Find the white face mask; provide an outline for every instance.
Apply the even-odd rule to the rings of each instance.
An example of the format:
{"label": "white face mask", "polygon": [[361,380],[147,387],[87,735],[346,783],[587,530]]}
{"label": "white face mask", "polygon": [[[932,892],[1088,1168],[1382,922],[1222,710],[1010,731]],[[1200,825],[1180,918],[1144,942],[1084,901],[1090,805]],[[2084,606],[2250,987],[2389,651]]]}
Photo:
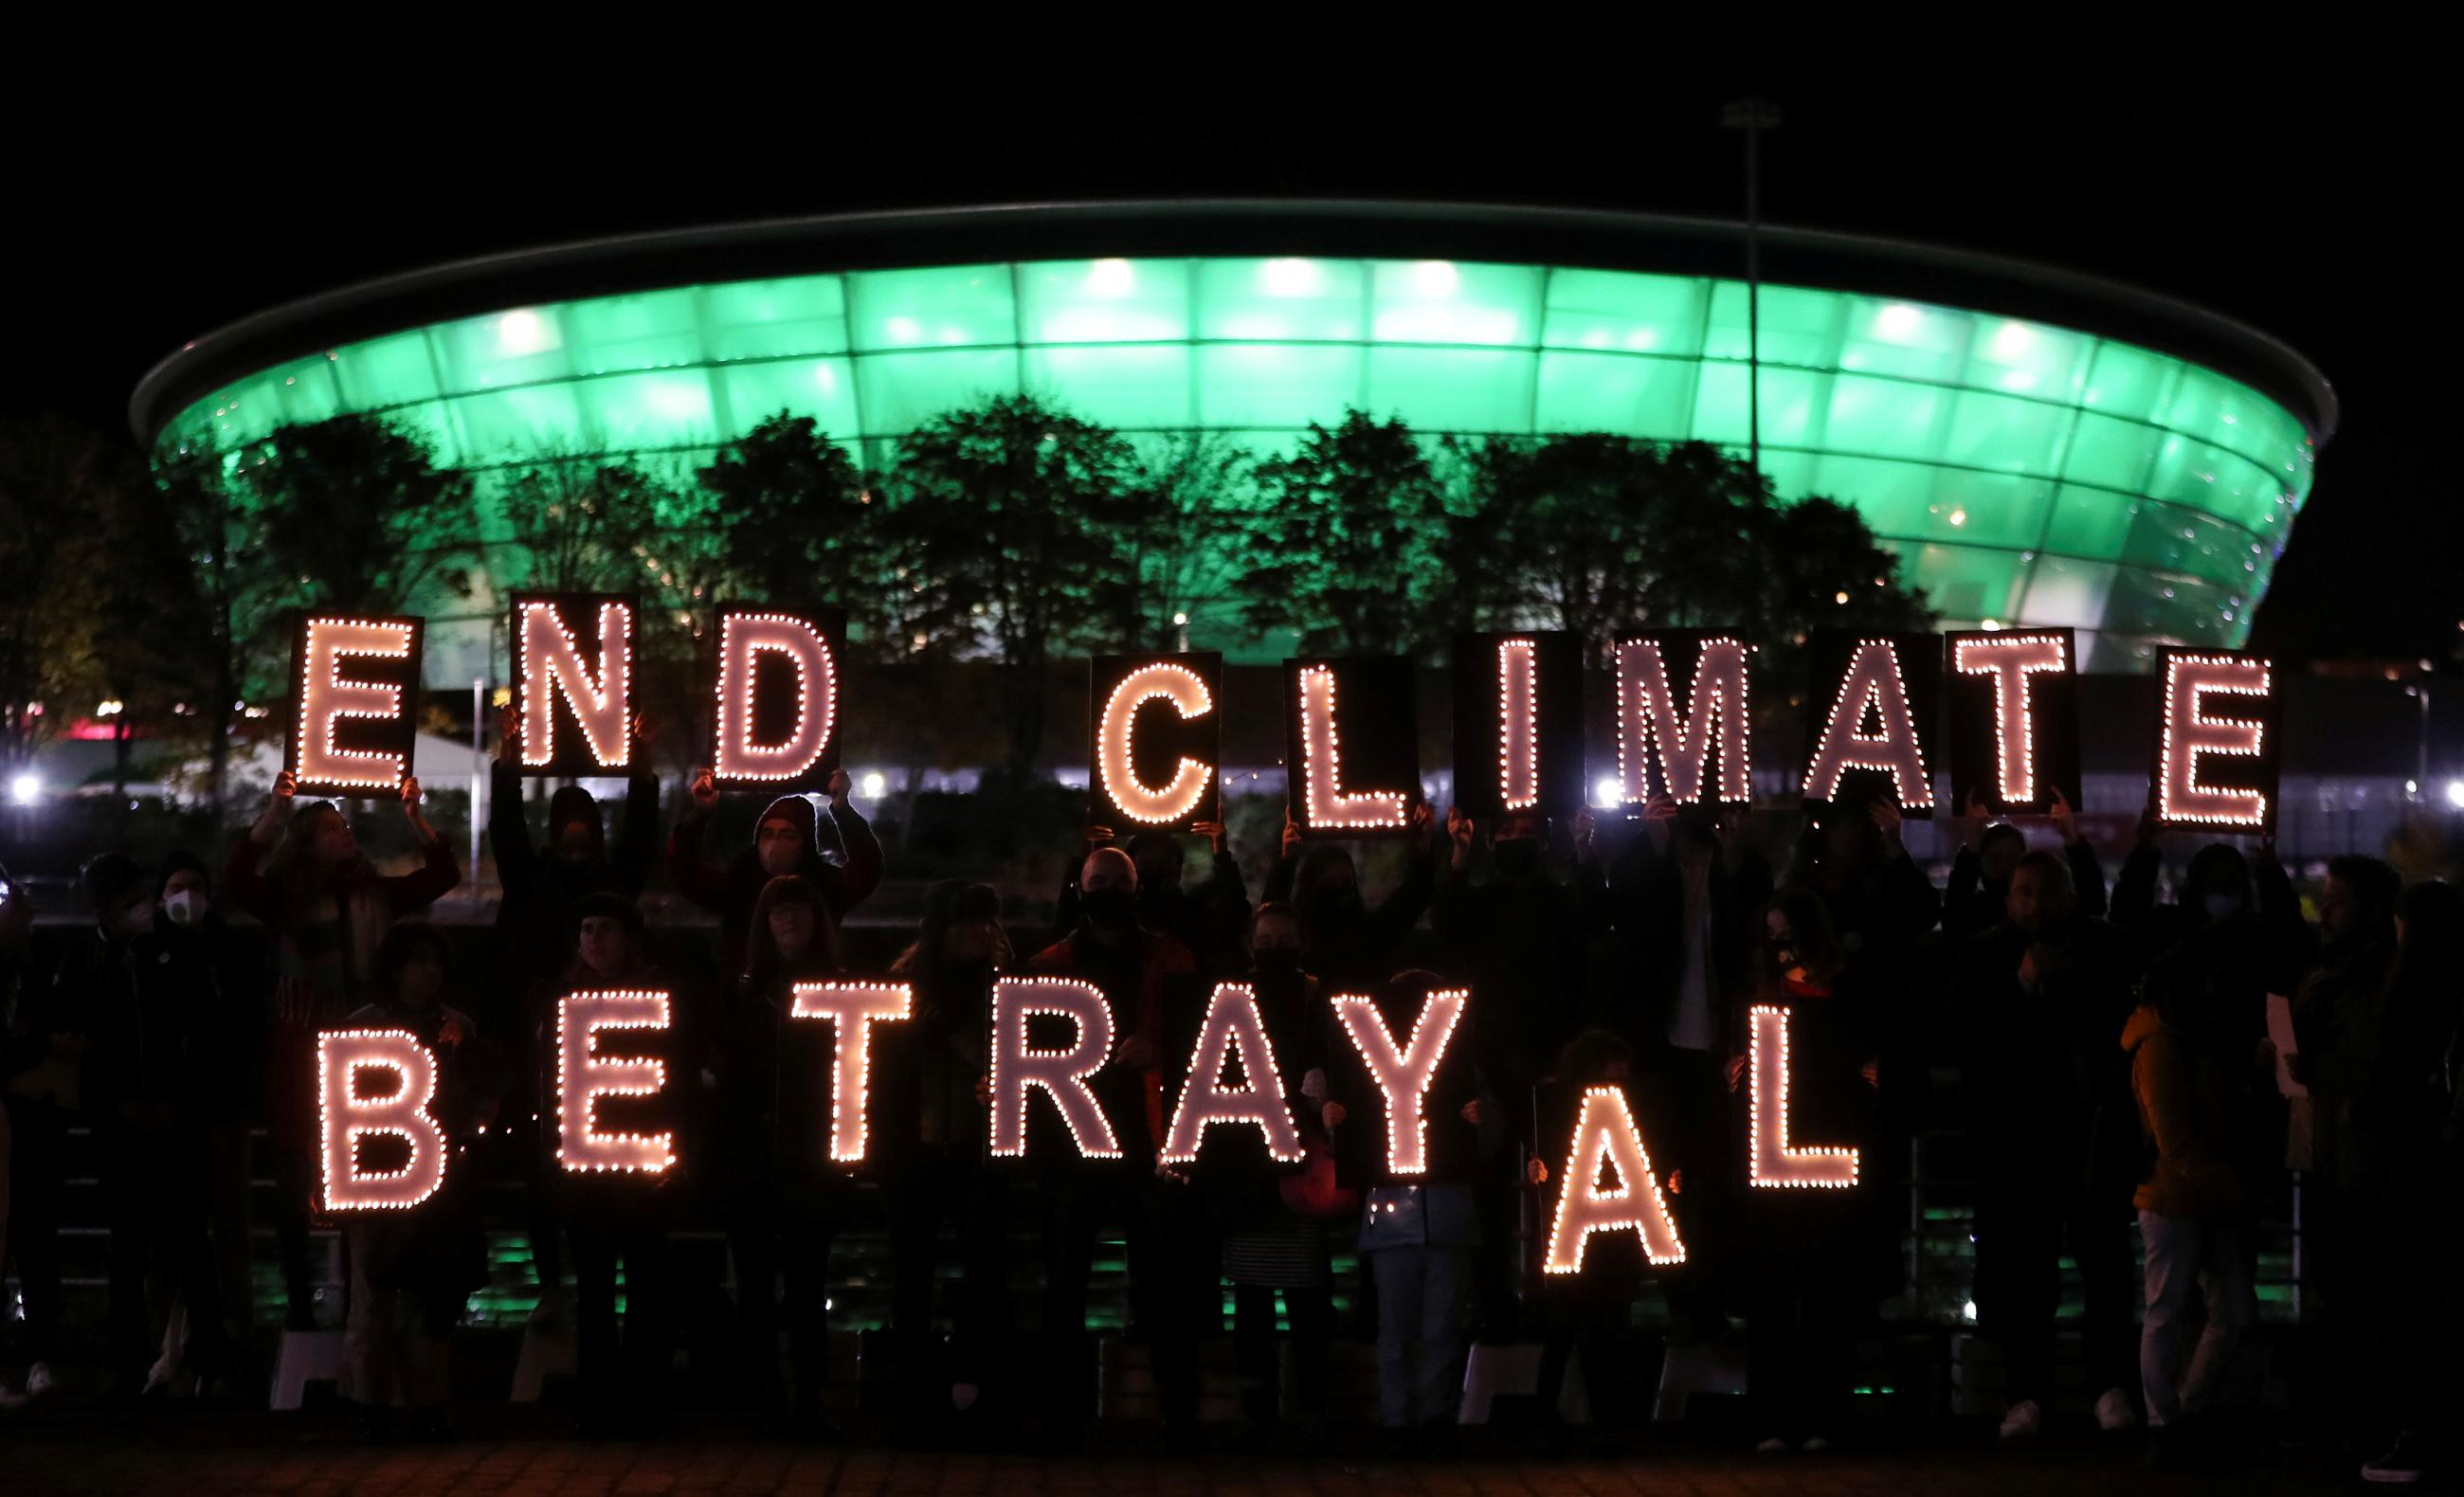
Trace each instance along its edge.
{"label": "white face mask", "polygon": [[166,895],[163,901],[164,913],[173,924],[184,927],[194,925],[202,915],[195,894],[189,891],[183,890]]}

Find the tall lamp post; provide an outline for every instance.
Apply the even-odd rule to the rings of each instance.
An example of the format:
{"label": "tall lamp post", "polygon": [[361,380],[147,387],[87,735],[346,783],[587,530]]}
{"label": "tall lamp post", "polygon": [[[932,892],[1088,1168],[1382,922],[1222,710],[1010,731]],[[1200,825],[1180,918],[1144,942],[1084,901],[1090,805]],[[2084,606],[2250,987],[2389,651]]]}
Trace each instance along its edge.
{"label": "tall lamp post", "polygon": [[1759,140],[1763,131],[1779,127],[1784,118],[1778,107],[1755,95],[1725,104],[1720,120],[1724,127],[1744,132],[1747,223],[1746,246],[1749,302],[1749,461],[1759,475]]}

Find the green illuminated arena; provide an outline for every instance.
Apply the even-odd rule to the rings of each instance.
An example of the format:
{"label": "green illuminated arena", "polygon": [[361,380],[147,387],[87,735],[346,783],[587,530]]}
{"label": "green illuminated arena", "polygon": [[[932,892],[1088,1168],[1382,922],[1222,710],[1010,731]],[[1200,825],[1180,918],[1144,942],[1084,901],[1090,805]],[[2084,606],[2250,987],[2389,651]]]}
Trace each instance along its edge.
{"label": "green illuminated arena", "polygon": [[[189,344],[148,375],[131,408],[142,440],[230,450],[282,423],[378,411],[425,435],[444,461],[481,473],[589,452],[668,453],[689,463],[781,408],[808,415],[872,462],[925,417],[983,396],[1027,390],[1132,434],[1214,429],[1267,452],[1354,407],[1433,434],[1602,431],[1747,447],[1749,367],[1741,231],[1735,225],[1570,211],[1349,204],[1153,203],[981,209],[805,221],[642,236],[465,262],[330,294],[262,315]],[[2299,356],[2245,326],[2167,298],[2038,266],[1837,234],[1765,231],[1759,370],[1761,458],[1784,496],[1819,493],[1855,504],[1950,627],[2014,622],[2079,627],[2090,669],[2129,670],[2159,641],[2240,644],[2336,421],[2334,394]],[[495,546],[487,570],[498,587],[519,583],[520,561]]]}

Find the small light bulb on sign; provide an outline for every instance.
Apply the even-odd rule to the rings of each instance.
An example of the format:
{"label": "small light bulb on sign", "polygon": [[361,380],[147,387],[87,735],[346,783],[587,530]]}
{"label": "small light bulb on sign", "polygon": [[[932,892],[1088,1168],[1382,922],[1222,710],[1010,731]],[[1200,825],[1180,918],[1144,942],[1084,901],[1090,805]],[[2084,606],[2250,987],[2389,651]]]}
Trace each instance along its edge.
{"label": "small light bulb on sign", "polygon": [[1132,749],[1133,729],[1138,710],[1150,700],[1167,701],[1183,719],[1199,718],[1214,711],[1214,701],[1204,680],[1195,671],[1175,662],[1156,662],[1134,669],[1118,683],[1109,696],[1098,728],[1095,762],[1105,795],[1131,820],[1152,825],[1171,824],[1189,814],[1202,800],[1215,770],[1210,762],[1180,757],[1172,779],[1159,788],[1147,785],[1137,778]]}
{"label": "small light bulb on sign", "polygon": [[336,725],[342,719],[388,720],[402,717],[405,709],[404,691],[398,684],[348,680],[341,675],[346,658],[407,661],[414,651],[414,626],[398,621],[312,616],[304,620],[295,773],[299,783],[378,791],[400,787],[408,769],[401,755],[339,748],[336,739]]}
{"label": "small light bulb on sign", "polygon": [[1497,647],[1498,700],[1500,718],[1499,781],[1500,804],[1507,813],[1534,810],[1540,802],[1538,734],[1538,671],[1535,646],[1531,640],[1514,639],[1501,642]]}
{"label": "small light bulb on sign", "polygon": [[1330,666],[1306,666],[1299,671],[1299,704],[1304,760],[1301,769],[1308,826],[1322,830],[1379,830],[1403,828],[1407,824],[1406,798],[1398,792],[1368,791],[1350,793],[1343,790],[1339,741],[1336,727],[1336,674]]}
{"label": "small light bulb on sign", "polygon": [[1722,804],[1744,804],[1751,801],[1750,714],[1749,710],[1749,651],[1742,640],[1719,635],[1700,641],[1686,713],[1677,714],[1660,641],[1644,638],[1623,641],[1617,648],[1620,776],[1624,802],[1640,803],[1650,798],[1649,773],[1656,754],[1663,792],[1682,804],[1705,802],[1706,760],[1717,746],[1717,779],[1709,794]]}
{"label": "small light bulb on sign", "polygon": [[[1657,1266],[1684,1263],[1686,1254],[1622,1089],[1604,1085],[1586,1088],[1564,1168],[1558,1178],[1558,1195],[1542,1268],[1550,1276],[1580,1273],[1588,1242],[1595,1232],[1636,1231],[1648,1260]],[[1604,1163],[1615,1172],[1616,1185],[1602,1189],[1599,1179]]]}
{"label": "small light bulb on sign", "polygon": [[518,605],[516,665],[523,727],[520,760],[528,768],[543,768],[557,761],[555,703],[561,693],[579,723],[591,758],[600,768],[621,772],[631,765],[630,687],[632,608],[618,601],[602,602],[598,611],[599,661],[596,674],[583,660],[577,641],[553,601],[524,598]]}
{"label": "small light bulb on sign", "polygon": [[[428,1200],[443,1185],[447,1150],[443,1133],[429,1114],[437,1079],[432,1056],[410,1031],[394,1029],[324,1031],[318,1036],[318,1074],[320,1127],[321,1198],[325,1211],[408,1209]],[[407,1146],[408,1159],[401,1169],[372,1173],[360,1169],[358,1150],[363,1139],[380,1136],[399,1138]],[[396,1083],[388,1092],[371,1097],[362,1095],[361,1078],[368,1074],[388,1074]]]}
{"label": "small light bulb on sign", "polygon": [[2211,757],[2260,758],[2265,750],[2265,729],[2260,722],[2207,715],[2206,705],[2211,696],[2240,696],[2264,700],[2272,694],[2272,668],[2266,660],[2236,656],[2174,653],[2165,656],[2158,816],[2162,824],[2255,832],[2268,825],[2270,805],[2264,791],[2212,785],[2202,779],[2202,760]]}
{"label": "small light bulb on sign", "polygon": [[1334,1013],[1381,1091],[1387,1115],[1387,1169],[1396,1176],[1418,1176],[1428,1170],[1426,1095],[1467,1002],[1468,989],[1432,990],[1416,1020],[1409,1044],[1399,1048],[1373,1000],[1363,995],[1344,994],[1331,1000]]}
{"label": "small light bulb on sign", "polygon": [[[1909,707],[1901,664],[1892,642],[1882,639],[1859,640],[1830,713],[1804,782],[1804,799],[1827,804],[1837,798],[1841,778],[1852,768],[1890,774],[1900,806],[1913,810],[1930,808],[1933,803],[1929,772]],[[1878,733],[1867,735],[1863,726],[1869,715],[1877,721]]]}
{"label": "small light bulb on sign", "polygon": [[907,1020],[912,1015],[912,987],[905,983],[851,982],[805,982],[793,985],[789,1011],[791,1019],[826,1021],[833,1025],[833,1083],[827,1153],[831,1161],[860,1164],[868,1154],[867,1115],[870,1033],[873,1024]]}
{"label": "small light bulb on sign", "polygon": [[1991,677],[1994,688],[1997,799],[2005,804],[2030,805],[2037,799],[2034,726],[2029,675],[2061,674],[2070,669],[2065,642],[2062,636],[1999,632],[1991,638],[1963,637],[1953,641],[1953,671],[1964,675]]}
{"label": "small light bulb on sign", "polygon": [[668,1029],[671,996],[662,990],[582,990],[565,996],[558,1006],[558,1054],[559,1161],[563,1170],[574,1173],[664,1174],[675,1164],[674,1134],[603,1133],[596,1127],[595,1107],[600,1098],[656,1096],[666,1087],[666,1063],[656,1058],[609,1058],[598,1054],[595,1036],[602,1030]]}
{"label": "small light bulb on sign", "polygon": [[1750,1153],[1749,1162],[1749,1184],[1758,1187],[1793,1188],[1849,1188],[1858,1182],[1859,1156],[1857,1149],[1833,1147],[1802,1148],[1792,1145],[1789,1111],[1790,1070],[1789,1014],[1785,1008],[1765,1004],[1749,1008],[1749,1090]]}
{"label": "small light bulb on sign", "polygon": [[[1070,979],[1003,976],[995,980],[992,1005],[994,1037],[988,1086],[991,1095],[991,1153],[998,1157],[1021,1157],[1025,1154],[1028,1090],[1040,1088],[1058,1109],[1082,1157],[1112,1159],[1122,1156],[1118,1140],[1087,1081],[1105,1066],[1112,1048],[1113,1018],[1102,992],[1089,983]],[[1027,1045],[1028,1020],[1039,1015],[1068,1019],[1076,1028],[1073,1043],[1057,1050],[1038,1050]]]}
{"label": "small light bulb on sign", "polygon": [[[835,727],[836,679],[834,657],[826,640],[808,621],[788,614],[730,609],[721,614],[715,777],[721,782],[786,782],[804,776],[822,760]],[[759,659],[767,653],[791,663],[796,676],[796,705],[791,731],[775,742],[756,742],[754,692]]]}
{"label": "small light bulb on sign", "polygon": [[[1253,1125],[1261,1131],[1268,1156],[1278,1163],[1299,1163],[1305,1156],[1282,1088],[1279,1072],[1253,989],[1243,983],[1218,983],[1210,999],[1185,1083],[1168,1129],[1160,1159],[1168,1163],[1194,1163],[1209,1127]],[[1237,1054],[1242,1071],[1242,1086],[1225,1087],[1222,1076],[1227,1060]]]}

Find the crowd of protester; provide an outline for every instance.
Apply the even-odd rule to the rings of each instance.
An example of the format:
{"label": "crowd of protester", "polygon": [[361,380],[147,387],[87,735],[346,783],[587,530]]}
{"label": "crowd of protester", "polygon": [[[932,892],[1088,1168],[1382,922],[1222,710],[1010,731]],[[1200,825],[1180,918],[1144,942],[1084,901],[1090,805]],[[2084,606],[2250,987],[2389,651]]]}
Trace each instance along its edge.
{"label": "crowd of protester", "polygon": [[[1952,1074],[1975,1184],[1973,1309],[2008,1384],[2002,1437],[2035,1438],[2054,1420],[2064,1257],[2082,1285],[2083,1410],[2102,1431],[2148,1430],[2161,1462],[2203,1463],[2244,1435],[2259,1219],[2298,1181],[2307,1346],[2284,1380],[2318,1440],[2383,1481],[2417,1478],[2454,1398],[2455,1290],[2445,1262],[2464,1190],[2464,898],[2365,857],[2335,859],[2308,917],[2271,845],[2199,848],[2167,903],[2152,821],[2113,884],[2059,804],[2047,847],[1970,810],[1945,890],[1909,856],[1893,804],[1850,798],[1821,810],[1775,868],[1742,817],[1654,802],[1634,821],[1413,813],[1400,873],[1372,894],[1347,845],[1286,834],[1254,903],[1222,826],[1196,827],[1209,862],[1191,881],[1181,837],[1090,830],[1048,938],[1018,943],[994,888],[943,882],[888,971],[913,985],[913,1020],[875,1031],[866,1185],[781,1138],[821,1116],[826,1043],[782,1021],[794,983],[856,969],[842,923],[882,882],[884,852],[839,775],[825,795],[780,797],[724,860],[708,844],[719,793],[701,774],[661,849],[655,782],[634,782],[613,840],[587,792],[558,789],[535,844],[507,718],[489,830],[503,889],[483,981],[464,991],[425,911],[463,876],[408,782],[400,800],[422,854],[407,871],[379,872],[336,806],[298,802],[287,782],[221,863],[179,854],[155,870],[103,852],[81,874],[92,923],[36,964],[25,902],[0,878],[0,999],[6,1005],[0,1237],[23,1293],[21,1404],[53,1392],[63,1358],[60,1232],[70,1130],[89,1129],[110,1231],[104,1372],[134,1401],[187,1376],[241,1387],[251,1376],[247,1182],[270,1172],[288,1326],[312,1327],[313,1045],[320,1027],[379,1023],[414,1031],[441,1057],[434,1116],[453,1147],[518,1185],[539,1296],[533,1331],[571,1330],[586,1432],[655,1429],[698,1285],[733,1284],[736,1389],[772,1433],[825,1440],[832,1243],[862,1211],[887,1228],[892,1266],[887,1346],[901,1439],[1024,1438],[1070,1447],[1096,1407],[1088,1291],[1099,1241],[1125,1241],[1132,1314],[1176,1448],[1199,1443],[1199,1363],[1229,1283],[1243,1444],[1324,1447],[1342,1243],[1357,1247],[1359,1330],[1375,1341],[1379,1423],[1407,1450],[1448,1449],[1471,1343],[1537,1342],[1546,1441],[1563,1442],[1558,1394],[1579,1359],[1599,1442],[1616,1444],[1642,1420],[1644,1262],[1595,1239],[1591,1271],[1553,1285],[1535,1272],[1554,1099],[1597,1082],[1629,1088],[1688,1257],[1654,1270],[1671,1346],[1744,1333],[1757,1449],[1817,1452],[1850,1437],[1860,1335],[1906,1283],[1909,1141]],[[415,1209],[346,1223],[343,1395],[364,1410],[371,1438],[443,1436],[451,1332],[489,1271],[473,1168]],[[693,1165],[654,1183],[559,1171],[549,1157],[555,1001],[608,986],[672,991],[663,1117]],[[999,1166],[985,1153],[989,981],[999,971],[1067,975],[1099,986],[1119,1017],[1115,1051],[1094,1084],[1131,1166],[1082,1168],[1050,1110],[1032,1109],[1026,1162]],[[1165,1115],[1208,985],[1234,977],[1255,988],[1306,1158],[1294,1169],[1229,1150],[1198,1167],[1158,1164]],[[1330,994],[1363,993],[1403,1036],[1432,992],[1466,985],[1475,996],[1427,1095],[1426,1175],[1394,1185],[1368,1167],[1385,1139],[1327,1012]],[[1747,1186],[1745,1014],[1757,1004],[1790,1011],[1792,1127],[1865,1161],[1849,1190],[1761,1191]],[[717,920],[715,982],[648,928],[638,901],[656,877]],[[1033,1211],[1037,1323],[1012,1325],[1012,1220]],[[723,1271],[679,1246],[687,1225],[724,1234]],[[2288,1009],[2291,1048],[2271,1044],[2271,994]],[[226,909],[264,927],[264,943],[239,940]]]}

